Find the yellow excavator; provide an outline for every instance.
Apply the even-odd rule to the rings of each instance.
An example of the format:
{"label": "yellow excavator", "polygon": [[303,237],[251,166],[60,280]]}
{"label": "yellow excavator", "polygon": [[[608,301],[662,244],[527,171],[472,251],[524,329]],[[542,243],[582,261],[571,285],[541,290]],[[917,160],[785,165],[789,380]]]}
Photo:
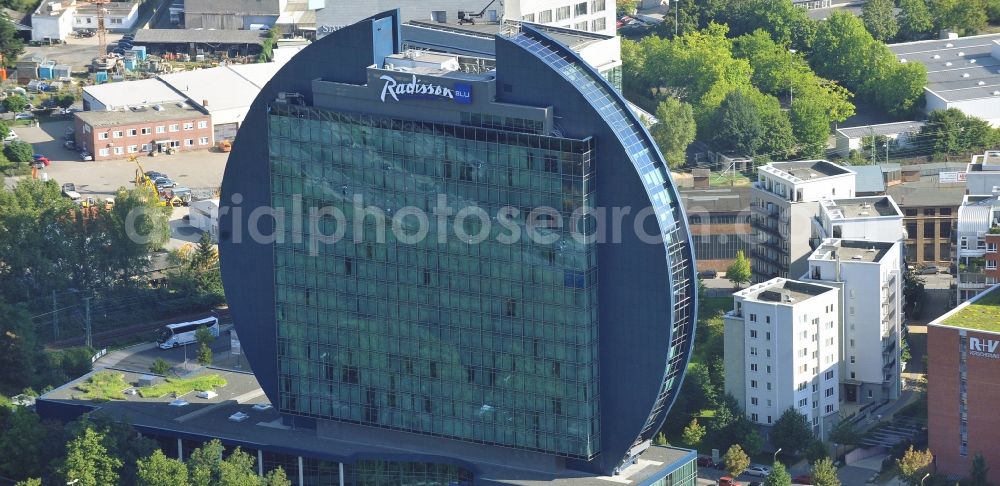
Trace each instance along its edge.
{"label": "yellow excavator", "polygon": [[137,166],[134,182],[137,187],[144,186],[153,193],[157,195],[157,200],[161,206],[166,206],[179,207],[184,204],[182,200],[171,193],[170,197],[166,197],[156,186],[152,179],[148,176],[135,155],[128,156],[128,160],[134,162]]}

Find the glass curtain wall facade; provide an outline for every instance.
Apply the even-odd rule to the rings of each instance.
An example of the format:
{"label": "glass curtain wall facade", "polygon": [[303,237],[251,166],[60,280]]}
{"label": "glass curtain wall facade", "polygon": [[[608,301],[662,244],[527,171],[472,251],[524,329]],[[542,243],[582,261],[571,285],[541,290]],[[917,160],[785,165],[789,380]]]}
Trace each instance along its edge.
{"label": "glass curtain wall facade", "polygon": [[[592,142],[508,131],[343,114],[315,108],[275,105],[268,116],[272,201],[275,208],[292,207],[300,194],[302,207],[334,207],[346,215],[340,242],[319,246],[311,257],[309,228],[285,225],[287,233],[278,236],[274,250],[280,408],[283,412],[588,459],[599,453],[597,267],[596,246],[571,239],[568,225],[538,231],[545,244],[523,237],[506,244],[512,227],[525,229],[527,214],[536,208],[551,207],[569,222],[575,208],[594,205]],[[385,213],[385,220],[410,206],[432,215],[441,198],[458,213],[448,218],[429,218],[427,236],[403,242],[373,212]],[[405,234],[415,236],[421,231],[416,217],[399,217]],[[478,216],[461,217],[460,208],[475,208],[492,221],[488,228]],[[326,236],[337,232],[336,222],[329,217],[316,227]]]}

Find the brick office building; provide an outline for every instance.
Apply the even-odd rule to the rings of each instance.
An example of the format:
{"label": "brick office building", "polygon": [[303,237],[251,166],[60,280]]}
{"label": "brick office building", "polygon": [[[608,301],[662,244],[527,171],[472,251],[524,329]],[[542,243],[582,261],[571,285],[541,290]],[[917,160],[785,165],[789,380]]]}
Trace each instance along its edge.
{"label": "brick office building", "polygon": [[211,148],[213,144],[213,130],[210,115],[185,103],[178,102],[171,104],[160,104],[149,106],[138,106],[119,111],[90,111],[78,112],[75,117],[75,139],[77,148],[93,155],[95,161],[125,158],[133,154],[161,153],[173,149],[178,152]]}
{"label": "brick office building", "polygon": [[[987,465],[1000,464],[1000,450],[996,446],[997,432],[1000,428],[1000,414],[995,413],[1000,399],[1000,286],[995,286],[944,315],[928,326],[928,418],[929,448],[934,453],[937,472],[954,477],[968,477],[972,462],[976,454],[982,454]],[[1000,482],[1000,468],[993,467],[990,471],[990,482]]]}

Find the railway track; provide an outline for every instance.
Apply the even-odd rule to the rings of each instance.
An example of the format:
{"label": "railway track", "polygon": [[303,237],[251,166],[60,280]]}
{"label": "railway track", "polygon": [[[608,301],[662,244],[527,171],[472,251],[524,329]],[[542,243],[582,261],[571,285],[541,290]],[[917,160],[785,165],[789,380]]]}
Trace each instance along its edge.
{"label": "railway track", "polygon": [[[154,331],[167,324],[192,320],[207,316],[211,311],[202,311],[178,314],[164,319],[92,333],[92,344],[95,349],[100,349],[124,340],[127,338],[139,335],[147,336],[152,340]],[[56,350],[85,345],[85,335],[54,341],[46,344],[45,349]],[[219,313],[220,326],[231,323],[231,317],[227,309],[221,309]]]}

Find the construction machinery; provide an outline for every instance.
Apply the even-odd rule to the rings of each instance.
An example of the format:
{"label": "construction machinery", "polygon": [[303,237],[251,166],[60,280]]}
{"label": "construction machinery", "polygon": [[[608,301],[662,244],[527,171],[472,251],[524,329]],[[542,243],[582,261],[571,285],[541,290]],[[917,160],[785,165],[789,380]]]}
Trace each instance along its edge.
{"label": "construction machinery", "polygon": [[172,191],[168,194],[163,193],[156,186],[152,179],[147,175],[137,157],[134,155],[129,155],[128,160],[133,162],[137,165],[136,174],[134,180],[136,187],[144,187],[157,196],[158,203],[162,206],[180,207],[184,204],[183,200],[174,195]]}
{"label": "construction machinery", "polygon": [[225,139],[218,142],[217,147],[220,152],[230,152],[232,148],[232,144],[230,140],[226,139]]}
{"label": "construction machinery", "polygon": [[[475,24],[475,19],[481,19],[489,8],[491,6],[499,0],[491,0],[482,10],[477,13],[472,11],[458,11],[458,24],[461,25],[468,23],[469,24]],[[501,3],[499,10],[502,12],[503,8],[503,2],[499,2]]]}

